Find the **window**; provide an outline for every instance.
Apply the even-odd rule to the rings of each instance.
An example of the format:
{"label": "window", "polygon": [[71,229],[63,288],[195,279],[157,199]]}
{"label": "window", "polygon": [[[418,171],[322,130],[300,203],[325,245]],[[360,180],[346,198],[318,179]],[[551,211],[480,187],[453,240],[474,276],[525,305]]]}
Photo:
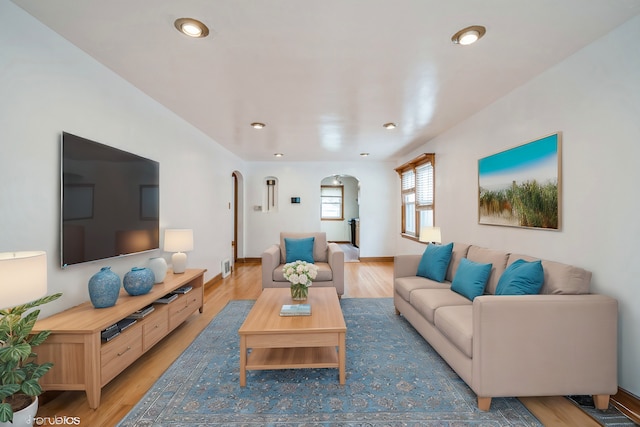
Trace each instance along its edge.
{"label": "window", "polygon": [[419,238],[419,232],[421,227],[430,226],[434,226],[434,199],[435,153],[427,154],[425,153],[395,169],[401,177],[401,201],[402,217],[401,231],[403,236],[414,239]]}
{"label": "window", "polygon": [[329,186],[321,185],[321,220],[344,220],[344,210],[343,206],[344,186]]}

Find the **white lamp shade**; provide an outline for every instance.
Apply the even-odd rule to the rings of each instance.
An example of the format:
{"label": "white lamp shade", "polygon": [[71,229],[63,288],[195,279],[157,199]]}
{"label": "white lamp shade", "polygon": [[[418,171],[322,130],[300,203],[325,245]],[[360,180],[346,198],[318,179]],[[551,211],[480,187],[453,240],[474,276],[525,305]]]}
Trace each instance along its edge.
{"label": "white lamp shade", "polygon": [[165,252],[185,252],[193,250],[194,243],[193,242],[193,230],[189,229],[165,229],[164,248]]}
{"label": "white lamp shade", "polygon": [[30,251],[26,252],[16,252],[0,253],[0,294],[2,295],[0,299],[0,308],[9,308],[35,300],[45,295],[47,291],[47,266],[46,253],[43,251]]}
{"label": "white lamp shade", "polygon": [[422,227],[420,231],[419,241],[424,242],[432,242],[441,243],[441,232],[439,227]]}

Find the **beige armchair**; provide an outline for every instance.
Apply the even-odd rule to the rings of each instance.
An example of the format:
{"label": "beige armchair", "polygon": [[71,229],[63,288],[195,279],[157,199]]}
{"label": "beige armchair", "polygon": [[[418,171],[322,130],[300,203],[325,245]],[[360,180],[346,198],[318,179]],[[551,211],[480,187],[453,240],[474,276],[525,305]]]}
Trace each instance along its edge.
{"label": "beige armchair", "polygon": [[327,243],[325,232],[299,233],[280,232],[280,244],[275,244],[266,249],[262,255],[262,288],[289,287],[290,283],[284,278],[283,267],[286,262],[286,250],[285,239],[301,239],[313,237],[313,260],[318,269],[318,274],[312,286],[331,287],[336,287],[338,296],[342,296],[344,292],[344,253],[337,243]]}

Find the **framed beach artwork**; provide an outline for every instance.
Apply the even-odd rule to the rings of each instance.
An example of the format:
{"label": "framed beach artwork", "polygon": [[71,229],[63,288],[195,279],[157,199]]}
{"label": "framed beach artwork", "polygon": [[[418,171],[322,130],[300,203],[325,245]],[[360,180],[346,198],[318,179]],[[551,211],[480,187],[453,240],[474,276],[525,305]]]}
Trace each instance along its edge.
{"label": "framed beach artwork", "polygon": [[559,132],[514,148],[478,160],[479,204],[478,208],[479,224],[508,226],[555,230],[560,230],[561,182],[561,133]]}

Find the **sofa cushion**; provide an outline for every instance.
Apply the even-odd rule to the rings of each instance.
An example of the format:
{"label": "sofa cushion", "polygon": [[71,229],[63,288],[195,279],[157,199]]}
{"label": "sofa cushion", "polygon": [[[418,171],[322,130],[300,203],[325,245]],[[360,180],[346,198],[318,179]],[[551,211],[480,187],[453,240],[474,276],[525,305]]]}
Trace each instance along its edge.
{"label": "sofa cushion", "polygon": [[469,249],[467,254],[467,258],[472,261],[479,263],[488,263],[492,264],[492,269],[485,289],[486,293],[495,294],[495,290],[499,279],[504,271],[506,267],[509,254],[503,251],[494,250],[472,245]]}
{"label": "sofa cushion", "polygon": [[413,290],[420,289],[449,289],[449,284],[445,283],[437,282],[433,280],[417,276],[410,277],[404,277],[396,278],[394,284],[395,292],[408,302],[410,301],[410,295]]}
{"label": "sofa cushion", "polygon": [[424,252],[418,267],[417,274],[419,276],[428,278],[439,282],[443,282],[450,262],[453,246],[453,242],[446,245],[439,245],[429,244]]}
{"label": "sofa cushion", "polygon": [[473,305],[458,305],[456,306],[448,306],[438,308],[435,313],[435,325],[440,332],[446,337],[463,353],[468,357],[472,359],[473,345]]}
{"label": "sofa cushion", "polygon": [[[320,282],[329,281],[333,280],[332,271],[328,263],[316,262],[315,265],[318,269],[317,275],[313,282]],[[284,264],[281,264],[273,270],[273,281],[278,282],[287,282],[287,279],[284,278],[284,274],[283,270]]]}
{"label": "sofa cushion", "polygon": [[281,263],[285,263],[286,257],[285,245],[284,238],[291,238],[298,239],[303,238],[314,237],[314,243],[313,252],[314,262],[328,262],[328,246],[325,232],[305,232],[307,233],[299,232],[280,232],[280,243]]}
{"label": "sofa cushion", "polygon": [[[590,284],[592,273],[579,267],[553,261],[541,260],[544,273],[544,282],[540,294],[588,294],[590,291]],[[524,255],[511,254],[509,258],[509,265],[518,259],[523,259],[526,261],[534,261],[539,259],[530,256]]]}
{"label": "sofa cushion", "polygon": [[410,293],[410,304],[428,321],[432,324],[434,324],[435,311],[441,307],[460,305],[472,305],[471,301],[461,295],[454,292],[449,289],[416,289]]}
{"label": "sofa cushion", "polygon": [[285,254],[286,252],[285,262],[288,263],[298,261],[305,261],[309,263],[314,263],[313,250],[315,237],[309,237],[307,238],[302,238],[298,239],[290,238],[285,238]]}
{"label": "sofa cushion", "polygon": [[544,280],[544,275],[541,260],[529,262],[519,259],[508,266],[502,275],[497,285],[495,295],[534,295],[539,293]]}
{"label": "sofa cushion", "polygon": [[451,258],[445,279],[451,283],[455,275],[461,259],[466,258],[470,245],[465,243],[454,242]]}
{"label": "sofa cushion", "polygon": [[482,264],[471,261],[465,258],[461,259],[461,260],[455,276],[451,285],[451,290],[460,294],[472,301],[475,297],[483,294],[493,264]]}

